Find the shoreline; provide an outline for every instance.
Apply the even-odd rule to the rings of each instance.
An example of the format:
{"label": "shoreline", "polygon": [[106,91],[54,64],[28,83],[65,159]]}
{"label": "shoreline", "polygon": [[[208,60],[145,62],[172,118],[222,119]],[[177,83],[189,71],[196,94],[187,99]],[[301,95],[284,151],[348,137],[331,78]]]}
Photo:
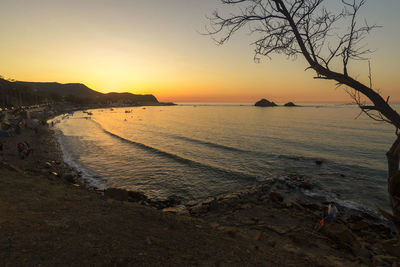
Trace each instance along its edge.
{"label": "shoreline", "polygon": [[[324,216],[327,204],[302,194],[300,189],[307,189],[310,185],[300,177],[294,176],[289,180],[272,179],[263,183],[234,192],[213,197],[200,201],[183,202],[178,198],[170,198],[163,201],[153,201],[147,198],[143,193],[109,188],[102,192],[84,182],[74,170],[64,162],[61,149],[54,130],[43,126],[37,134],[33,132],[25,132],[18,136],[4,138],[0,140],[5,146],[2,152],[2,164],[22,175],[33,176],[37,179],[45,177],[52,183],[63,184],[73,189],[79,190],[80,194],[95,193],[98,203],[113,201],[135,205],[139,204],[139,209],[143,208],[158,209],[156,217],[171,216],[181,218],[192,218],[200,220],[213,230],[235,238],[240,237],[255,243],[255,249],[265,246],[274,249],[283,249],[282,253],[321,263],[315,255],[323,258],[323,262],[331,265],[351,263],[355,265],[372,264],[382,265],[400,262],[400,257],[397,253],[399,246],[399,242],[395,237],[393,230],[388,223],[367,213],[352,211],[339,206],[339,220],[331,224],[327,223],[320,231],[315,231],[314,227]],[[15,149],[17,142],[28,141],[34,149],[33,154],[23,160],[19,159]],[[130,209],[130,205],[121,209]]]}
{"label": "shoreline", "polygon": [[[317,186],[310,181],[313,180],[309,178],[304,182],[307,183],[306,188],[302,188],[303,190],[303,198],[313,198],[315,202],[325,202],[332,201],[336,203],[346,209],[370,213],[374,216],[380,216],[379,214],[378,207],[372,208],[365,206],[358,202],[342,199],[320,187]],[[86,172],[88,170],[83,169],[79,169],[79,164],[73,161],[72,164],[65,162],[75,173],[76,175],[86,187],[93,189],[103,190],[107,188],[100,187],[91,181],[90,176],[96,174],[88,174],[86,178],[82,179],[81,174]],[[294,178],[295,179],[302,178],[304,176],[296,172],[283,172],[280,174],[276,174],[266,179],[267,181],[272,179],[275,180],[283,178],[288,180],[287,182],[291,182],[290,180]],[[214,195],[210,195],[201,199],[195,199],[199,202],[209,197],[211,197]],[[318,165],[322,164],[321,161],[316,160],[316,164]],[[257,180],[256,184],[262,184],[263,182]],[[56,140],[59,133],[54,133]],[[62,114],[57,117],[61,117],[68,114]],[[60,152],[58,153],[63,154],[61,148],[59,148]],[[141,192],[139,193],[145,195],[147,192]],[[100,107],[96,109],[104,109],[104,107]],[[225,192],[229,194],[230,190]],[[379,208],[385,210],[385,208],[381,207]],[[193,201],[190,199],[185,201]],[[173,195],[172,197],[179,198]],[[87,110],[81,109],[85,112]],[[58,118],[56,118],[51,119],[54,120]],[[150,199],[148,202],[151,203]],[[58,143],[60,143],[58,139]],[[61,144],[58,146],[62,146]],[[128,189],[125,191],[129,191]]]}

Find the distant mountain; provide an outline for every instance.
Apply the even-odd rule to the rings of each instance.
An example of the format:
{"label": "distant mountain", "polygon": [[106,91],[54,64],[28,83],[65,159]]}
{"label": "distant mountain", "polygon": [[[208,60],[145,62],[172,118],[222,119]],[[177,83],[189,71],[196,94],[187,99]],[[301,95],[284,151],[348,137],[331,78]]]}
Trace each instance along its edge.
{"label": "distant mountain", "polygon": [[62,84],[55,82],[32,82],[16,81],[15,84],[23,85],[37,91],[51,94],[55,93],[62,97],[66,97],[70,95],[77,96],[84,98],[88,98],[99,97],[103,94],[89,88],[85,85],[80,83],[72,83]]}
{"label": "distant mountain", "polygon": [[144,95],[140,95],[128,93],[108,93],[103,95],[102,94],[101,98],[106,101],[113,102],[123,101],[130,102],[149,103],[159,103],[155,96],[151,95],[152,94]]}
{"label": "distant mountain", "polygon": [[63,84],[55,82],[37,82],[11,81],[5,80],[0,78],[0,106],[5,107],[38,104],[50,101],[51,102],[66,102],[78,104],[104,104],[127,105],[151,105],[159,103],[155,96],[151,95],[140,95],[128,93],[112,93],[104,94],[89,88],[85,85],[80,83],[71,83]]}

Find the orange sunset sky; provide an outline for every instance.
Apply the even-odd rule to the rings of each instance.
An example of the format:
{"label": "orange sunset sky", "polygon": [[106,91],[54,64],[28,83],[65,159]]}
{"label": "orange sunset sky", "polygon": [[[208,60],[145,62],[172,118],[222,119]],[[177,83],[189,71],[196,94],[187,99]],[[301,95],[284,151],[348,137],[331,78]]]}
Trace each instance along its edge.
{"label": "orange sunset sky", "polygon": [[[257,64],[253,61],[252,37],[244,32],[239,33],[226,45],[218,46],[208,37],[200,34],[208,23],[206,16],[211,14],[216,8],[223,9],[217,0],[17,0],[0,0],[0,59],[0,75],[22,81],[55,81],[63,83],[79,82],[101,92],[112,92],[152,93],[161,101],[190,102],[254,102],[263,97],[279,103],[288,101],[309,102],[352,101],[342,89],[335,89],[334,83],[314,80],[312,71],[304,71],[307,66],[302,57],[295,60],[279,56],[274,56]],[[400,75],[398,71],[400,59],[400,17],[400,0],[369,0],[361,15],[369,21],[383,26],[367,39],[368,46],[377,51],[371,55],[374,87],[379,89],[385,97],[389,95],[393,101],[400,101]],[[350,66],[350,74],[363,82],[368,82],[368,62],[359,62]],[[336,5],[341,1],[329,0],[329,5]]]}

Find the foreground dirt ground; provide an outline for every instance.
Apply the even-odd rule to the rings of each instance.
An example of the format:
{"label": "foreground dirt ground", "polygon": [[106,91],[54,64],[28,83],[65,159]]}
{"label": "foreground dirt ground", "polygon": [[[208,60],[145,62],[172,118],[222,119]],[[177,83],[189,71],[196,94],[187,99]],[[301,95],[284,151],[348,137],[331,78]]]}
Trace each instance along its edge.
{"label": "foreground dirt ground", "polygon": [[213,266],[282,266],[317,265],[308,259],[293,254],[281,252],[279,248],[263,245],[232,232],[216,230],[208,224],[195,218],[165,214],[153,208],[141,206],[134,203],[122,202],[106,199],[97,193],[61,182],[49,177],[24,174],[1,163],[0,168],[0,266],[86,266],[91,265],[102,266],[175,265],[186,266],[190,265]]}

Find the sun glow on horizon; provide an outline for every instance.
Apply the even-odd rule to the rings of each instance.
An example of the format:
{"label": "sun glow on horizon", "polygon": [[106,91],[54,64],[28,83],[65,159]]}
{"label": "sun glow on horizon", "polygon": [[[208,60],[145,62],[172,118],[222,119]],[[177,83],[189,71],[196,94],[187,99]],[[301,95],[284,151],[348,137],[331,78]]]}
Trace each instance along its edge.
{"label": "sun glow on horizon", "polygon": [[[254,63],[250,36],[240,33],[224,46],[216,46],[209,37],[199,34],[207,22],[204,17],[215,9],[217,4],[212,0],[184,0],[173,0],[163,3],[154,3],[150,1],[99,1],[3,0],[1,6],[4,14],[0,19],[0,29],[3,34],[0,50],[1,61],[0,74],[15,80],[70,83],[82,83],[95,90],[102,92],[129,92],[139,94],[153,94],[161,101],[190,102],[252,102],[265,98],[278,102],[294,101],[299,102],[347,102],[352,101],[343,89],[335,89],[335,84],[331,82],[314,80],[312,71],[304,71],[307,65],[302,58],[294,60],[279,56],[273,56],[272,60],[266,59],[260,64]],[[374,32],[369,46],[377,51],[371,55],[374,88],[380,89],[385,97],[390,96],[393,101],[400,101],[400,93],[397,89],[400,79],[396,67],[400,59],[397,49],[400,41],[397,31],[400,21],[395,11],[400,5],[398,1],[390,0],[384,7],[372,1],[366,6],[366,14],[371,22],[382,22],[385,26],[384,30]],[[350,67],[351,75],[368,84],[368,62],[356,62]]]}

